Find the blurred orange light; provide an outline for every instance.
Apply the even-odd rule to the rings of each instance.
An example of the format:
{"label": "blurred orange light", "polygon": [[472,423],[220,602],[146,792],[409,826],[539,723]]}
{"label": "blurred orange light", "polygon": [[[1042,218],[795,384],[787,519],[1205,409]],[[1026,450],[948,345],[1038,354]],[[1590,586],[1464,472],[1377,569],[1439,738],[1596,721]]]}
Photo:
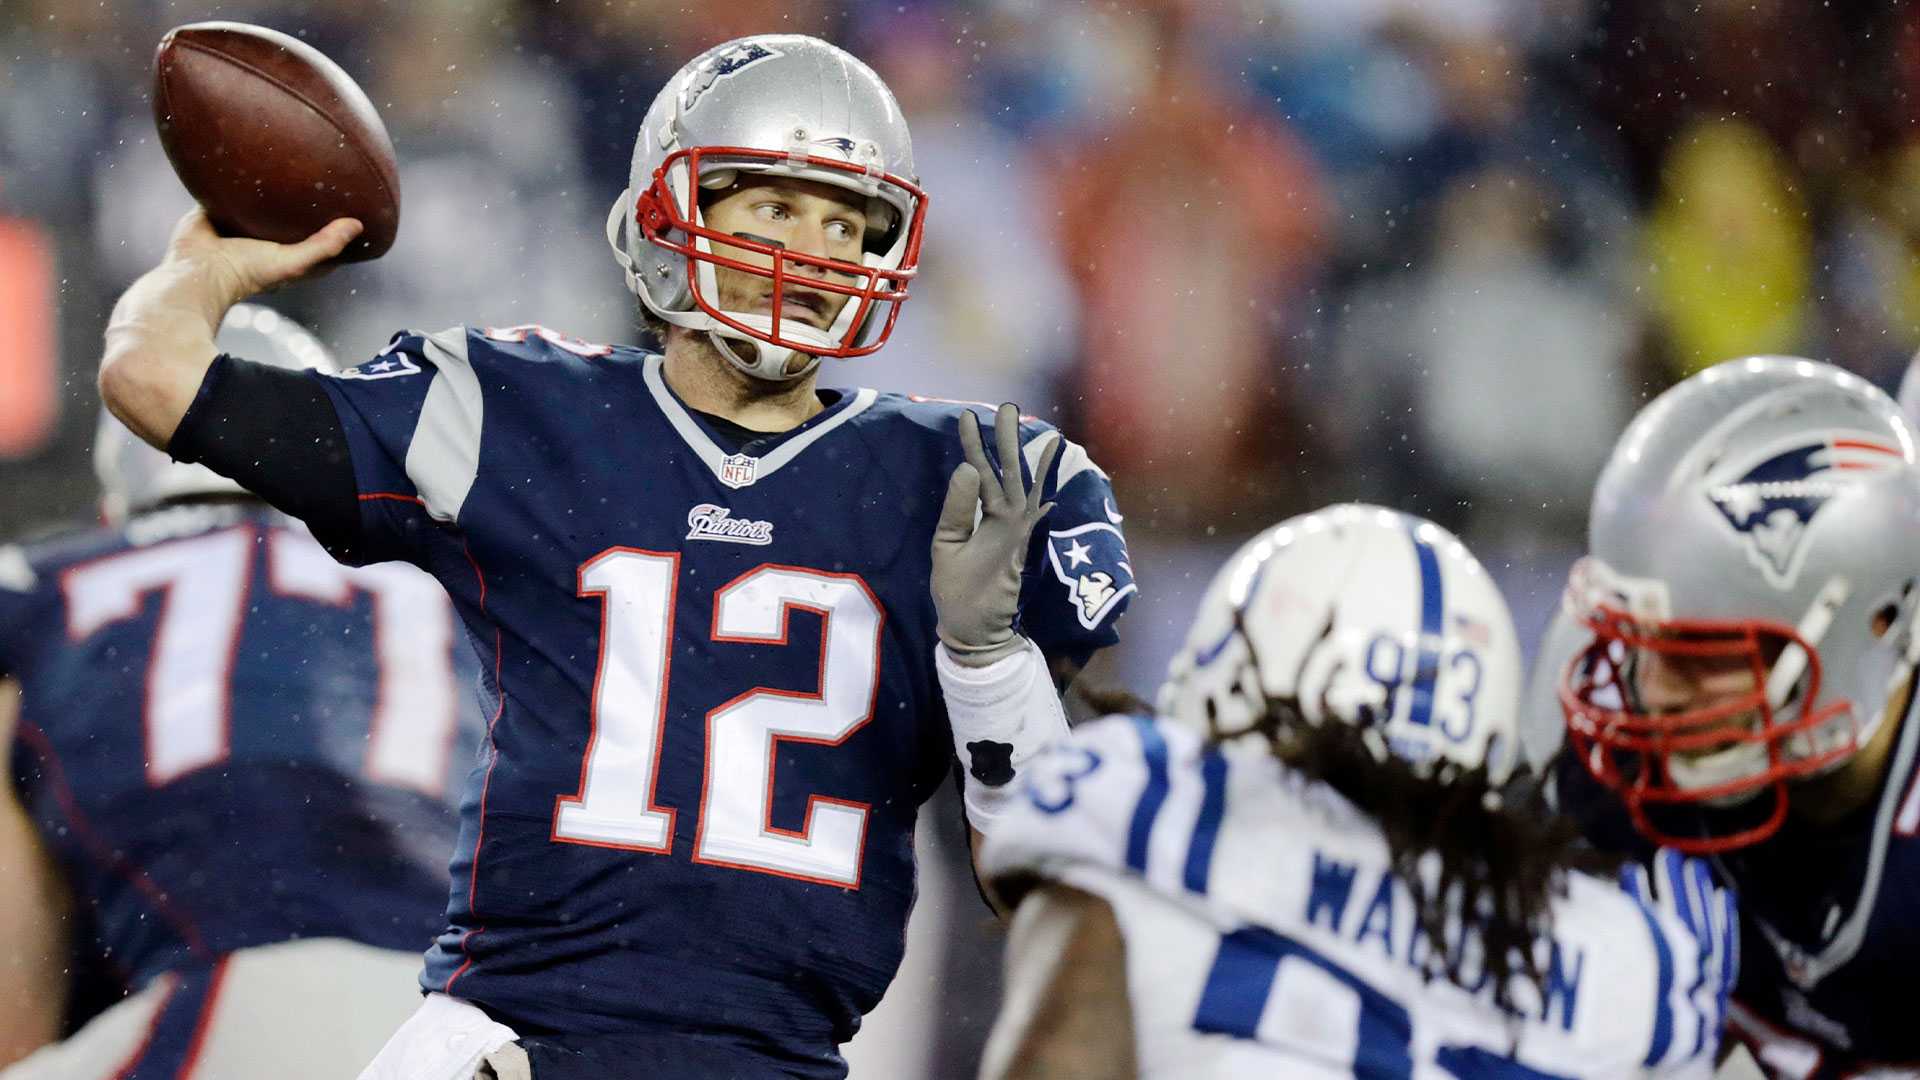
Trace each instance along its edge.
{"label": "blurred orange light", "polygon": [[50,239],[37,223],[0,217],[0,329],[0,415],[0,458],[22,458],[43,447],[52,433],[59,408],[55,343],[55,263]]}

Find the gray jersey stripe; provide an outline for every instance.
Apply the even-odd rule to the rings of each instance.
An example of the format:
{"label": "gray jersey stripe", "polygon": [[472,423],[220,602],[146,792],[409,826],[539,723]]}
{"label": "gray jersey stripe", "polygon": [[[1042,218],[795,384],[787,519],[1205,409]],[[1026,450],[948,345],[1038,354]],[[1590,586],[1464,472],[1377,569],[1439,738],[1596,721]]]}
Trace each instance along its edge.
{"label": "gray jersey stripe", "polygon": [[644,361],[643,378],[659,407],[686,444],[717,478],[721,474],[723,453],[701,430],[665,385],[660,356],[648,356]]}
{"label": "gray jersey stripe", "polygon": [[1029,472],[1037,469],[1040,458],[1052,441],[1058,440],[1063,443],[1057,459],[1057,480],[1055,491],[1065,488],[1070,481],[1080,473],[1090,471],[1104,479],[1109,479],[1081,446],[1070,439],[1065,439],[1057,430],[1045,432],[1028,441],[1022,448]]}
{"label": "gray jersey stripe", "polygon": [[772,452],[761,459],[760,468],[761,475],[769,474],[795,458],[805,449],[834,429],[844,424],[871,406],[877,398],[877,391],[870,388],[859,388],[854,393],[854,400],[834,416],[829,418],[810,430],[786,441]]}
{"label": "gray jersey stripe", "polygon": [[431,517],[442,522],[455,522],[476,479],[483,417],[483,402],[480,385],[468,359],[466,328],[456,327],[425,336],[426,358],[434,364],[437,372],[427,393],[407,451],[406,472],[420,494]]}
{"label": "gray jersey stripe", "polygon": [[[643,371],[644,381],[667,419],[688,446],[717,478],[722,475],[723,460],[728,456],[707,436],[665,384],[662,357],[655,355],[647,357]],[[877,400],[878,392],[868,387],[854,391],[854,400],[839,412],[809,431],[788,440],[758,460],[757,477],[763,479],[796,457],[806,448],[834,429],[866,410]]]}

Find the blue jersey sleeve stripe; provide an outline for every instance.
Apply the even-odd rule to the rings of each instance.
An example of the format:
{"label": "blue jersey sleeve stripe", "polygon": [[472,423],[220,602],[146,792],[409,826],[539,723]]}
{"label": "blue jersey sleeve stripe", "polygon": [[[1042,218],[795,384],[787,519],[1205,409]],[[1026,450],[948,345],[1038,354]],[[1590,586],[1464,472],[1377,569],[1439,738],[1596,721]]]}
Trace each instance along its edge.
{"label": "blue jersey sleeve stripe", "polygon": [[1718,1021],[1723,1023],[1728,1015],[1729,997],[1739,978],[1740,958],[1740,938],[1737,899],[1732,890],[1728,890],[1721,900],[1724,917],[1718,944],[1723,959],[1717,996]]}
{"label": "blue jersey sleeve stripe", "polygon": [[1434,693],[1439,663],[1437,648],[1443,629],[1444,600],[1442,578],[1436,554],[1431,545],[1418,535],[1417,527],[1409,523],[1408,535],[1416,553],[1421,588],[1420,637],[1409,722],[1424,727],[1431,723]]}
{"label": "blue jersey sleeve stripe", "polygon": [[1167,747],[1164,738],[1151,720],[1143,716],[1135,716],[1133,722],[1142,744],[1142,750],[1148,772],[1148,778],[1132,816],[1129,830],[1126,854],[1126,865],[1136,872],[1145,874],[1151,831],[1168,793]]}
{"label": "blue jersey sleeve stripe", "polygon": [[1227,760],[1216,748],[1204,755],[1202,764],[1203,798],[1188,850],[1184,871],[1184,885],[1190,891],[1204,894],[1207,889],[1213,852],[1224,814],[1226,781],[1228,768]]}
{"label": "blue jersey sleeve stripe", "polygon": [[1316,968],[1351,991],[1359,1005],[1351,1070],[1354,1075],[1389,1080],[1406,1080],[1413,1075],[1411,1017],[1407,1009],[1370,984],[1303,943],[1260,927],[1245,927],[1223,936],[1193,1021],[1196,1030],[1258,1040],[1259,1023],[1283,961],[1293,959]]}
{"label": "blue jersey sleeve stripe", "polygon": [[1258,931],[1247,929],[1223,936],[1194,1017],[1193,1026],[1198,1031],[1252,1038],[1256,1036],[1260,1017],[1263,1012],[1283,954],[1276,948],[1263,944]]}
{"label": "blue jersey sleeve stripe", "polygon": [[[1701,884],[1706,867],[1701,862],[1682,862],[1679,871],[1671,876],[1678,886],[1677,899],[1682,918],[1695,938],[1698,969],[1688,991],[1688,1002],[1700,1002],[1699,992],[1707,983],[1712,952],[1709,946],[1711,934],[1705,896],[1694,893],[1695,886]],[[1707,1017],[1701,1016],[1696,1019],[1696,1029],[1692,1052],[1696,1057],[1704,1050],[1708,1026]],[[1679,860],[1678,854],[1669,852],[1669,856]]]}
{"label": "blue jersey sleeve stripe", "polygon": [[1449,1045],[1442,1045],[1436,1052],[1435,1063],[1449,1075],[1457,1077],[1471,1077],[1477,1080],[1571,1080],[1566,1077],[1536,1070],[1480,1047]]}
{"label": "blue jersey sleeve stripe", "polygon": [[1657,982],[1655,1000],[1655,1015],[1649,1050],[1642,1064],[1650,1068],[1661,1062],[1667,1054],[1672,1042],[1673,1028],[1670,999],[1674,981],[1674,964],[1664,933],[1650,908],[1642,904],[1637,904],[1647,925],[1657,958]]}

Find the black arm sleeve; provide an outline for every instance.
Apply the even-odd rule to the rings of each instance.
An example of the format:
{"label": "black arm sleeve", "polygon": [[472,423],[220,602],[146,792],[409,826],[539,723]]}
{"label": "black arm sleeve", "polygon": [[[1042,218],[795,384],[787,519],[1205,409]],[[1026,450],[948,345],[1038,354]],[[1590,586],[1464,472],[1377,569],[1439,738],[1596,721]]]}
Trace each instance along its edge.
{"label": "black arm sleeve", "polygon": [[177,461],[202,464],[231,479],[285,513],[304,521],[321,542],[338,554],[351,552],[360,529],[357,487],[343,430],[331,400],[315,381],[303,373],[222,354],[216,357],[166,449]]}

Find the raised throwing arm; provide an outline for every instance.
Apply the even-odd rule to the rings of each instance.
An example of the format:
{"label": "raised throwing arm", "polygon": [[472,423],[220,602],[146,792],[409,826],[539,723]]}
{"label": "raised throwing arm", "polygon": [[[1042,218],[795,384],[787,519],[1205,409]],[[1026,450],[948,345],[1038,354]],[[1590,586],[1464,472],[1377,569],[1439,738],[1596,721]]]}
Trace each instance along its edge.
{"label": "raised throwing arm", "polygon": [[197,206],[178,221],[161,263],[134,282],[116,303],[109,321],[98,379],[101,396],[112,413],[148,443],[164,450],[191,404],[216,354],[214,338],[229,306],[249,296],[309,275],[339,253],[362,230],[359,221],[338,218],[300,243],[285,245],[251,239],[220,237]]}

